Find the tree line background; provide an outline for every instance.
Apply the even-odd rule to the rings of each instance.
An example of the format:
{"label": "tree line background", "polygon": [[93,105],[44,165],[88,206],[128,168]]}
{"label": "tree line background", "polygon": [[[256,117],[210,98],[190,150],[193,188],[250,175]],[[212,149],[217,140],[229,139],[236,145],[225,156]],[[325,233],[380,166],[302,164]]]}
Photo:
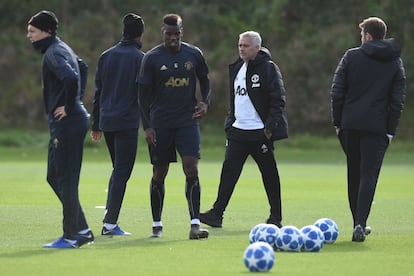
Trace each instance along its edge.
{"label": "tree line background", "polygon": [[228,65],[238,57],[237,46],[239,33],[248,30],[254,30],[262,33],[263,45],[271,50],[274,59],[281,69],[284,78],[287,96],[287,108],[291,133],[306,133],[322,135],[333,133],[330,114],[330,86],[336,66],[346,49],[360,45],[360,32],[358,25],[365,17],[378,16],[384,19],[388,26],[388,37],[395,37],[402,47],[402,54],[407,76],[407,95],[398,135],[407,139],[414,138],[413,116],[414,112],[414,88],[410,75],[414,70],[414,0],[344,0],[340,1],[322,0],[242,0],[234,1],[212,0],[186,0],[180,1],[158,0],[87,0],[44,0],[22,1],[0,0],[0,45],[0,129],[11,128],[46,129],[43,106],[40,69],[41,55],[32,49],[31,43],[26,38],[28,19],[38,11],[45,9],[54,11],[59,19],[58,36],[68,43],[89,65],[89,76],[84,102],[91,113],[96,65],[101,52],[118,42],[122,34],[122,16],[129,12],[141,14],[147,26],[143,38],[143,50],[146,51],[161,42],[160,29],[161,19],[164,14],[173,12],[182,15],[184,28],[184,40],[201,48],[209,65],[212,88],[212,104],[203,124],[222,125],[228,102]]}

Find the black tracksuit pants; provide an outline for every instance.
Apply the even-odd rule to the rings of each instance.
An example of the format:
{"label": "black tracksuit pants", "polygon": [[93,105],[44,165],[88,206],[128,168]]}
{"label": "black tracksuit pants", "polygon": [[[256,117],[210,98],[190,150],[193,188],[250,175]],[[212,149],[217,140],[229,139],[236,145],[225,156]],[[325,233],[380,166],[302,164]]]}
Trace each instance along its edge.
{"label": "black tracksuit pants", "polygon": [[255,161],[261,173],[264,186],[270,207],[270,214],[280,222],[282,219],[281,208],[280,181],[278,171],[273,151],[273,142],[269,140],[247,141],[241,141],[228,138],[225,155],[225,159],[223,163],[218,191],[218,195],[213,207],[217,214],[223,214],[229,202],[246,160],[250,154]]}
{"label": "black tracksuit pants", "polygon": [[47,180],[61,202],[63,209],[63,238],[74,239],[78,232],[88,228],[88,226],[79,200],[78,189],[81,168],[83,155],[83,147],[84,141],[88,128],[89,120],[85,113],[64,117],[61,121],[50,123],[50,138],[48,152],[48,159]]}
{"label": "black tracksuit pants", "polygon": [[389,143],[388,137],[384,134],[377,134],[364,131],[354,130],[341,130],[339,134],[339,139],[347,159],[347,170],[348,196],[349,204],[353,218],[354,226],[359,225],[365,228],[368,217],[370,213],[372,203],[374,198],[377,182],[385,153]]}
{"label": "black tracksuit pants", "polygon": [[104,132],[106,144],[111,157],[113,169],[108,186],[108,192],[106,204],[106,212],[103,221],[105,223],[117,224],[119,215],[126,189],[127,184],[133,169],[135,161],[137,149],[138,129],[129,129],[110,132]]}

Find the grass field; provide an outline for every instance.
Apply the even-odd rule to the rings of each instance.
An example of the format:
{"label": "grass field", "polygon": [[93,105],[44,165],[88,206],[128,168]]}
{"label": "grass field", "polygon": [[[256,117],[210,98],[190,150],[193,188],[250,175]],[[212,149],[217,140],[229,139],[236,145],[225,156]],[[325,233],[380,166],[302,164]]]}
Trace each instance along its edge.
{"label": "grass field", "polygon": [[[133,175],[129,183],[120,217],[120,226],[134,234],[129,237],[108,238],[99,236],[103,210],[97,207],[104,205],[106,197],[105,191],[111,167],[103,145],[86,148],[80,183],[80,195],[82,204],[89,223],[96,236],[95,243],[76,250],[58,250],[42,249],[40,245],[51,241],[61,235],[61,207],[45,180],[46,152],[43,146],[19,147],[0,147],[0,220],[0,275],[244,275],[248,273],[241,258],[248,243],[248,234],[252,226],[265,220],[268,214],[268,206],[257,168],[250,159],[246,165],[224,217],[223,228],[217,229],[206,227],[211,232],[208,240],[188,241],[189,219],[184,193],[183,175],[179,164],[172,165],[166,184],[166,195],[163,219],[165,235],[160,239],[149,239],[151,224],[148,187],[151,171],[145,151],[145,147],[141,147]],[[340,229],[340,236],[335,244],[327,245],[318,253],[288,253],[276,252],[276,262],[269,274],[280,275],[410,275],[413,270],[412,249],[414,245],[414,185],[414,158],[411,144],[403,150],[390,148],[382,170],[369,222],[373,232],[364,243],[351,243],[352,222],[346,196],[346,170],[343,156],[335,141],[312,140],[308,146],[281,143],[277,153],[282,184],[283,224],[300,227],[309,224],[322,217],[330,217],[336,221]],[[200,161],[200,177],[202,188],[201,210],[209,209],[215,198],[223,153],[221,147],[212,147],[203,150],[205,158]]]}

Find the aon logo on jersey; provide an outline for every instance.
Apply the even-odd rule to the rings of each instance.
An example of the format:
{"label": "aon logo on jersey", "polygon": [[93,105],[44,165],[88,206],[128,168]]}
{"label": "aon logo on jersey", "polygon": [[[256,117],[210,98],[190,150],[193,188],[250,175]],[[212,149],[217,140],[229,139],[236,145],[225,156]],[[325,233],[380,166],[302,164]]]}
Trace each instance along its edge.
{"label": "aon logo on jersey", "polygon": [[235,95],[238,95],[243,96],[247,95],[247,91],[246,88],[241,88],[240,84],[239,86],[238,84],[236,91],[235,90]]}
{"label": "aon logo on jersey", "polygon": [[176,78],[172,76],[167,80],[167,82],[165,84],[166,87],[179,87],[188,86],[189,84],[189,78]]}

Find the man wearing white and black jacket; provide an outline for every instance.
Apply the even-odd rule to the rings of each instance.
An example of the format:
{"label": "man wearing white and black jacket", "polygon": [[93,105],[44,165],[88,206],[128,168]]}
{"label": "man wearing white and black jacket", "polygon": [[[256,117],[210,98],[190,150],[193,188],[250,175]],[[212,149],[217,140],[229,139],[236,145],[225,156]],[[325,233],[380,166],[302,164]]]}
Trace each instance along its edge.
{"label": "man wearing white and black jacket", "polygon": [[224,212],[236,185],[247,157],[251,155],[260,169],[270,208],[270,214],[266,222],[281,227],[282,216],[281,207],[280,182],[278,171],[274,155],[273,141],[287,138],[288,127],[287,116],[285,109],[286,99],[284,86],[281,73],[277,65],[272,61],[270,53],[266,48],[261,47],[261,38],[259,33],[252,31],[248,31],[239,35],[239,59],[229,66],[230,82],[230,101],[229,112],[225,122],[225,129],[227,136],[227,141],[225,157],[223,164],[217,198],[211,210],[200,214],[200,221],[213,227],[221,227]]}

